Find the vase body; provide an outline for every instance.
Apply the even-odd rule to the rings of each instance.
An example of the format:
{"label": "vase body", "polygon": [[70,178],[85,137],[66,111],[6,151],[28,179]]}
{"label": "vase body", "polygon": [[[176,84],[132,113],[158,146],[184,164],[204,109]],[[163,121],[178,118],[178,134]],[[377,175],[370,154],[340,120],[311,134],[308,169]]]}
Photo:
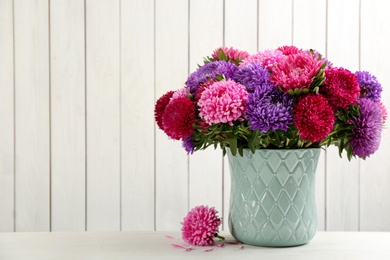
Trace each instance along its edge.
{"label": "vase body", "polygon": [[258,149],[254,154],[248,149],[244,149],[243,157],[239,155],[233,156],[228,148],[227,151],[231,176],[231,186],[229,220],[229,229],[234,238],[243,243],[260,246],[272,246],[277,247],[294,246],[304,244],[311,240],[316,232],[317,220],[315,200],[315,173],[321,148],[316,149]]}

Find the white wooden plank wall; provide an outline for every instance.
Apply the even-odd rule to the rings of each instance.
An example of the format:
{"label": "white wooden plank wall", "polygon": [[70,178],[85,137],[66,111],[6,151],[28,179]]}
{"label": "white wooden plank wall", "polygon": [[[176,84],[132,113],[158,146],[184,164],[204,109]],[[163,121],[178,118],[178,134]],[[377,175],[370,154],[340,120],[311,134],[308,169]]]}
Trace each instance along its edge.
{"label": "white wooden plank wall", "polygon": [[[390,2],[385,0],[246,0],[97,0],[0,0],[0,231],[179,230],[181,221],[190,208],[202,204],[214,206],[227,221],[229,204],[230,178],[227,159],[222,157],[220,151],[208,150],[188,157],[179,143],[170,140],[155,126],[153,113],[155,100],[167,91],[183,87],[188,74],[196,69],[205,56],[221,45],[232,46],[251,52],[293,44],[303,48],[314,48],[324,54],[337,66],[344,66],[351,70],[368,70],[377,76],[383,87],[383,102],[390,110],[390,50],[390,37],[388,33]],[[322,153],[317,171],[316,184],[319,230],[390,230],[390,126],[383,131],[381,149],[367,161],[339,159],[336,149],[330,148]]]}

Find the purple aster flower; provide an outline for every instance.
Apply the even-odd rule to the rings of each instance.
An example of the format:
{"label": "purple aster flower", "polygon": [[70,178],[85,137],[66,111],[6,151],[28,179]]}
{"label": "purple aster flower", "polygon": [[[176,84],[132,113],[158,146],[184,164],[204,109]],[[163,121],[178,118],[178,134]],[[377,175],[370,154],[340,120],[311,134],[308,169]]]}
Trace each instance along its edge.
{"label": "purple aster flower", "polygon": [[200,67],[194,72],[190,75],[185,84],[189,88],[191,93],[194,94],[201,83],[205,83],[210,79],[216,80],[217,75],[223,76],[227,79],[232,79],[233,76],[237,69],[237,66],[233,63],[221,60],[219,61],[215,61],[207,63]]}
{"label": "purple aster flower", "polygon": [[381,136],[382,120],[382,115],[381,110],[377,103],[367,98],[362,98],[358,100],[358,104],[360,109],[360,114],[358,117],[351,120],[355,127],[352,132],[352,136],[349,141],[348,145],[352,147],[352,154],[362,158],[368,157],[372,154],[379,148]]}
{"label": "purple aster flower", "polygon": [[365,71],[358,71],[354,73],[357,76],[359,85],[361,90],[361,97],[368,98],[374,101],[375,102],[379,102],[381,97],[382,88],[376,77],[370,74],[369,72]]}
{"label": "purple aster flower", "polygon": [[287,131],[289,125],[293,123],[293,97],[280,91],[276,86],[269,82],[267,82],[257,87],[254,92],[249,94],[247,102],[247,109],[246,116],[250,124],[250,129],[255,130],[260,130],[260,132],[265,133],[271,129],[274,131],[279,129],[285,131]]}
{"label": "purple aster flower", "polygon": [[184,138],[182,140],[182,145],[185,150],[187,153],[188,154],[193,154],[194,150],[194,144],[193,140],[190,135],[190,137]]}
{"label": "purple aster flower", "polygon": [[259,64],[260,63],[254,62],[256,63],[249,64],[243,67],[240,67],[236,72],[233,78],[235,81],[240,83],[246,87],[249,93],[253,93],[256,87],[257,87],[267,82],[270,75],[267,69]]}

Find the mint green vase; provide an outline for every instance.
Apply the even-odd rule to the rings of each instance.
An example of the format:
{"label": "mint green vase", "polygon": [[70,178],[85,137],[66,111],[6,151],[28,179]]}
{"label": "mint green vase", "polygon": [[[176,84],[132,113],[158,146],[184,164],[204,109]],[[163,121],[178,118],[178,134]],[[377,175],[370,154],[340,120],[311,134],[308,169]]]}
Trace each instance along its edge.
{"label": "mint green vase", "polygon": [[315,173],[321,148],[316,149],[259,149],[253,154],[249,149],[245,149],[242,157],[239,155],[233,156],[227,148],[231,177],[231,186],[229,220],[229,229],[234,238],[243,243],[252,245],[261,246],[281,247],[302,245],[310,241],[316,233],[317,221],[315,199]]}

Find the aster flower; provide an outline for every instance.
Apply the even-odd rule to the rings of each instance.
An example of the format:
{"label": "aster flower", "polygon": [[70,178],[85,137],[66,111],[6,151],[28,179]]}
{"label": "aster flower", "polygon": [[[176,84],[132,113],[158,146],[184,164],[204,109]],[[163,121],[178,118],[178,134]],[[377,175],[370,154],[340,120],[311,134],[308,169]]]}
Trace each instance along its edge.
{"label": "aster flower", "polygon": [[236,72],[233,78],[235,81],[245,86],[246,87],[248,92],[250,93],[254,92],[255,88],[267,82],[268,82],[269,77],[270,75],[267,69],[259,64],[260,63],[254,62],[256,63],[249,64],[243,67],[240,67]]}
{"label": "aster flower", "polygon": [[212,57],[215,60],[221,60],[221,52],[223,52],[224,56],[225,59],[222,59],[228,61],[232,61],[236,63],[236,64],[240,63],[243,59],[246,59],[249,55],[246,51],[242,51],[231,47],[227,47],[223,46],[218,48],[213,52]]}
{"label": "aster flower", "polygon": [[182,88],[180,89],[175,91],[173,95],[172,94],[172,99],[174,99],[180,97],[187,97],[190,93],[188,88]]}
{"label": "aster flower", "polygon": [[285,55],[297,54],[302,51],[303,50],[301,50],[294,46],[284,46],[277,48],[277,50],[282,52]]}
{"label": "aster flower", "polygon": [[322,63],[326,63],[326,68],[331,68],[333,66],[332,62],[331,62],[325,58],[322,54],[315,50],[306,50],[306,52],[312,54],[315,58],[320,60]]}
{"label": "aster flower", "polygon": [[237,68],[237,66],[233,63],[221,60],[222,61],[215,61],[207,63],[200,67],[194,72],[190,75],[185,84],[189,88],[191,93],[194,94],[201,83],[204,83],[211,79],[217,80],[217,75],[223,76],[227,79],[231,79],[233,76]]}
{"label": "aster flower", "polygon": [[360,97],[368,98],[374,101],[375,102],[379,102],[381,97],[382,88],[376,77],[370,74],[369,72],[365,71],[358,71],[354,73],[357,77],[359,86],[360,86]]}
{"label": "aster flower", "polygon": [[229,125],[233,125],[233,121],[237,120],[242,121],[245,113],[245,106],[244,106],[248,96],[246,89],[243,85],[237,83],[231,80],[223,81],[217,82],[213,84],[204,90],[198,102],[199,112],[199,116],[205,120],[207,124],[220,123],[228,123]]}
{"label": "aster flower", "polygon": [[219,231],[219,227],[222,221],[217,215],[217,212],[214,207],[208,208],[208,206],[202,206],[198,206],[192,209],[191,210],[184,219],[182,223],[182,237],[184,241],[192,245],[199,246],[205,246],[214,245],[215,243],[214,239]]}
{"label": "aster flower", "polygon": [[197,101],[200,99],[201,95],[205,89],[206,89],[217,81],[216,81],[212,79],[210,79],[210,80],[204,83],[200,84],[200,85],[197,89],[195,93],[194,99]]}
{"label": "aster flower", "polygon": [[312,82],[319,71],[323,63],[314,58],[311,54],[308,54],[304,52],[298,52],[300,53],[288,55],[286,59],[281,60],[272,71],[272,73],[270,77],[270,81],[281,88],[286,94],[289,90],[300,89],[309,89]]}
{"label": "aster flower", "polygon": [[281,51],[275,50],[265,50],[249,56],[240,63],[240,67],[243,67],[249,64],[258,63],[262,66],[266,68],[267,70],[271,71],[275,65],[277,63],[284,59],[285,59],[285,55],[283,55]]}
{"label": "aster flower", "polygon": [[155,105],[154,113],[156,122],[158,126],[161,130],[165,130],[164,129],[162,121],[162,117],[166,107],[170,101],[174,93],[174,91],[169,91],[166,93],[158,99]]}
{"label": "aster flower", "polygon": [[246,116],[250,124],[250,130],[260,130],[260,132],[265,133],[272,129],[274,131],[279,130],[287,131],[289,125],[293,123],[293,97],[280,91],[271,82],[267,82],[259,86],[258,86],[254,92],[249,94],[247,102],[247,109]]}
{"label": "aster flower", "polygon": [[195,120],[195,103],[188,98],[184,97],[178,97],[171,100],[166,107],[164,112],[162,116],[162,120],[163,128],[164,132],[170,137],[177,140],[190,136],[194,130],[192,126],[196,123]]}
{"label": "aster flower", "polygon": [[343,68],[330,68],[325,70],[325,81],[323,85],[320,89],[320,93],[324,95],[327,99],[329,103],[332,107],[334,109],[340,108],[347,109],[349,105],[355,104],[359,96],[360,90],[357,77],[352,73],[348,70]]}
{"label": "aster flower", "polygon": [[294,107],[295,114],[294,115],[294,122],[296,127],[299,131],[299,134],[303,140],[307,140],[311,142],[319,142],[326,138],[328,134],[332,131],[334,125],[335,119],[335,115],[331,107],[323,96],[319,94],[310,93],[310,94],[300,98],[298,102]]}
{"label": "aster flower", "polygon": [[187,153],[188,154],[193,154],[194,150],[194,142],[191,136],[187,137],[182,139],[182,145],[185,150]]}
{"label": "aster flower", "polygon": [[352,149],[352,154],[359,157],[364,158],[368,157],[376,151],[379,147],[381,138],[382,120],[382,115],[381,110],[377,103],[367,98],[362,98],[357,101],[359,106],[360,114],[359,116],[351,120],[355,128],[353,129],[351,137],[348,144]]}
{"label": "aster flower", "polygon": [[382,115],[383,122],[385,122],[387,119],[387,114],[388,116],[387,111],[387,110],[383,103],[382,102],[378,102],[378,106],[380,107]]}

